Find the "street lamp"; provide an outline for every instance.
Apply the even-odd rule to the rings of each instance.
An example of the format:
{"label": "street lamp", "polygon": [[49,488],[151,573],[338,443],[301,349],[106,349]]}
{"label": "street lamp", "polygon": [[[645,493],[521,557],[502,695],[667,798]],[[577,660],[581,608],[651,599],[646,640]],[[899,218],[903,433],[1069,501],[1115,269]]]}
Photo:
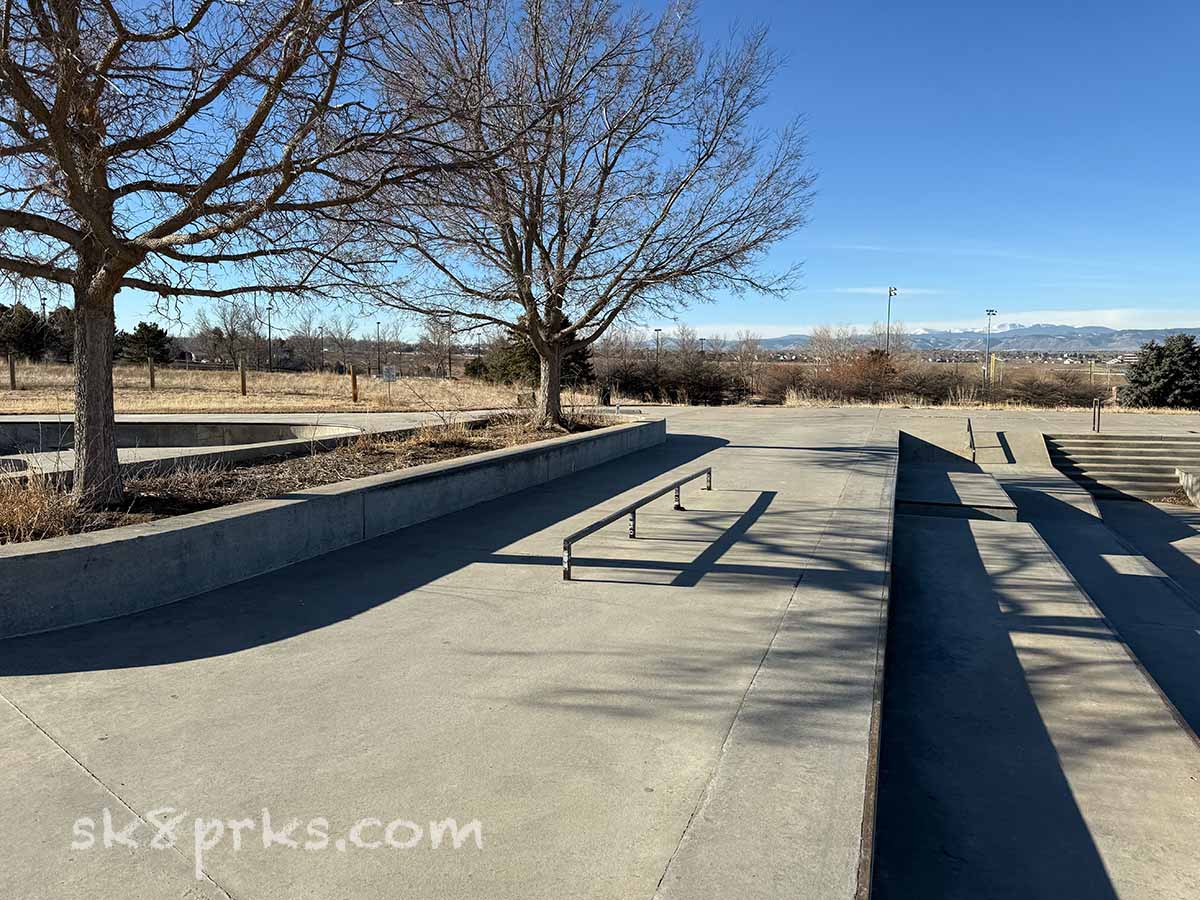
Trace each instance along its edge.
{"label": "street lamp", "polygon": [[890,356],[890,330],[891,308],[892,298],[896,296],[898,292],[896,287],[892,286],[888,288],[887,321],[885,335],[885,354]]}
{"label": "street lamp", "polygon": [[984,372],[985,396],[990,399],[991,382],[990,371],[990,338],[992,326],[992,319],[998,314],[996,309],[989,308],[985,310],[987,318],[987,329],[985,347]]}
{"label": "street lamp", "polygon": [[377,375],[382,378],[382,359],[381,336],[381,323],[377,319]]}
{"label": "street lamp", "polygon": [[705,346],[706,338],[700,337],[699,341],[700,345],[700,353],[703,354],[705,353]]}
{"label": "street lamp", "polygon": [[268,371],[273,373],[273,359],[272,336],[272,322],[273,300],[268,302],[267,311],[268,337]]}
{"label": "street lamp", "polygon": [[656,335],[656,368],[660,365],[661,342],[661,328],[655,328],[654,331]]}

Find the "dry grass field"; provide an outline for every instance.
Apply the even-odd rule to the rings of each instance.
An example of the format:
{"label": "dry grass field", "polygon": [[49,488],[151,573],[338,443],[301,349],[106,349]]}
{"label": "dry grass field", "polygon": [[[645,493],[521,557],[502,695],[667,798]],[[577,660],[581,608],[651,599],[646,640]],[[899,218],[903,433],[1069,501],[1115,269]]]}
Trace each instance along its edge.
{"label": "dry grass field", "polygon": [[[150,391],[147,371],[142,367],[118,366],[114,372],[116,412],[121,413],[190,413],[366,411],[419,411],[431,409],[508,409],[517,404],[516,390],[469,379],[403,378],[389,385],[379,379],[358,378],[359,403],[352,402],[350,376],[331,373],[247,372],[247,397],[240,396],[238,372],[173,368],[157,369],[155,391]],[[17,364],[18,391],[8,390],[7,373],[0,373],[0,414],[70,414],[73,407],[73,380],[70,366],[55,364]],[[594,396],[585,394],[573,398],[564,395],[564,402],[594,404]]]}

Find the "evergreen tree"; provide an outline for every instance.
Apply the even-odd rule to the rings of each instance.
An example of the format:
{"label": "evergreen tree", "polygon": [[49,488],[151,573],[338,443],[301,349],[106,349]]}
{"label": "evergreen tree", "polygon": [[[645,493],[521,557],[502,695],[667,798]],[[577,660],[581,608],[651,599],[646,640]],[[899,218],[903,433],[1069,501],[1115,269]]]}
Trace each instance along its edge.
{"label": "evergreen tree", "polygon": [[139,323],[132,333],[118,332],[115,343],[118,355],[122,358],[133,361],[144,362],[150,359],[157,363],[165,363],[174,358],[175,352],[174,342],[164,329],[157,325],[143,321]]}
{"label": "evergreen tree", "polygon": [[[540,379],[539,357],[529,337],[522,332],[508,332],[503,339],[495,343],[485,352],[480,363],[469,367],[466,374],[504,384],[525,383],[537,385]],[[562,364],[562,383],[567,386],[575,386],[594,382],[595,374],[591,360],[592,354],[590,346],[573,349],[564,356]]]}
{"label": "evergreen tree", "polygon": [[44,356],[46,332],[45,325],[40,316],[22,303],[18,302],[11,307],[0,305],[0,351],[35,361],[40,360]]}
{"label": "evergreen tree", "polygon": [[1170,335],[1160,346],[1155,340],[1143,345],[1136,360],[1130,367],[1127,374],[1127,385],[1120,391],[1123,402],[1136,407],[1167,407],[1200,408],[1200,349],[1194,336],[1189,334]]}
{"label": "evergreen tree", "polygon": [[74,312],[71,307],[61,305],[49,312],[45,338],[45,352],[57,360],[70,363],[73,359],[74,341],[74,325],[75,321]]}

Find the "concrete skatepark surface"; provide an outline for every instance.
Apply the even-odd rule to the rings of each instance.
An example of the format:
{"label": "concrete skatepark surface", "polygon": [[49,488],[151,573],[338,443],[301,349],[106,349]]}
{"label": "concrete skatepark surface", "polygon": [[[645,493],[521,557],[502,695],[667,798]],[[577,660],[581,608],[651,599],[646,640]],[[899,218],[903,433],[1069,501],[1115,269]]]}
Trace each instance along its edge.
{"label": "concrete skatepark surface", "polygon": [[[0,779],[0,838],[7,848],[0,897],[457,898],[718,898],[867,896],[857,873],[880,604],[895,430],[949,443],[966,429],[962,411],[851,409],[671,409],[668,444],[555,482],[144,614],[0,644],[0,738],[7,753]],[[1185,713],[1184,685],[1160,686],[1145,673],[1196,672],[1180,619],[1171,641],[1144,642],[1145,660],[1080,577],[1057,562],[1046,508],[1106,525],[1099,507],[1058,474],[1013,463],[991,472],[1028,520],[1015,522],[898,515],[873,895],[883,897],[1184,897],[1198,882],[1198,752],[1192,735],[1158,691]],[[714,492],[686,488],[680,513],[664,498],[639,513],[639,540],[628,541],[619,522],[577,545],[573,582],[559,580],[560,537],[697,465],[714,466]],[[482,848],[336,849],[353,823],[360,819],[481,822]],[[186,813],[187,833],[173,850],[150,849],[148,826],[137,849],[71,850],[73,821],[111,810],[118,827],[165,805]],[[1146,558],[1169,557],[1185,593],[1200,550],[1192,520],[1154,509],[1158,531],[1144,534]],[[325,850],[262,848],[261,810],[276,819],[328,819]],[[978,431],[1087,430],[1086,413],[972,413]],[[204,880],[194,879],[193,817],[256,820],[237,851],[229,837],[203,855]],[[1109,415],[1106,429],[1188,433],[1198,418]]]}
{"label": "concrete skatepark surface", "polygon": [[[877,642],[881,546],[839,547],[828,527],[838,515],[877,516],[893,453],[864,451],[878,414],[779,417],[777,411],[698,411],[673,415],[669,443],[548,488],[536,489],[139,616],[4,643],[0,660],[3,730],[15,755],[1,776],[0,837],[22,847],[22,867],[0,871],[0,895],[25,897],[162,896],[303,897],[626,897],[774,896],[853,896]],[[226,843],[205,854],[206,881],[194,881],[190,840],[179,851],[70,850],[72,822],[111,806],[121,821],[166,805],[208,818],[327,818],[334,836],[361,818],[481,821],[484,849],[292,852],[248,841],[239,852]],[[714,465],[715,491],[684,491],[684,512],[672,512],[669,497],[642,512],[638,540],[628,542],[619,523],[578,546],[574,582],[559,580],[560,536],[696,463]],[[796,866],[797,847],[806,848],[811,867]]]}

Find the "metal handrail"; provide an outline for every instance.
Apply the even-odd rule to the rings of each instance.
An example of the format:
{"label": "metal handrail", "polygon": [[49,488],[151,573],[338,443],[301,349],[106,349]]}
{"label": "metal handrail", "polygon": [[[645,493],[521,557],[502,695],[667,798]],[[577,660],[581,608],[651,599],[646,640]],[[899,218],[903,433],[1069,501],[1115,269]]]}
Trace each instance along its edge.
{"label": "metal handrail", "polygon": [[629,515],[629,528],[628,535],[630,539],[636,538],[636,513],[637,509],[674,490],[674,510],[683,510],[681,503],[681,486],[688,482],[706,476],[705,490],[712,491],[712,467],[706,467],[679,479],[583,528],[572,533],[563,539],[563,554],[562,558],[563,580],[571,580],[572,552],[572,544],[592,534],[624,516]]}

